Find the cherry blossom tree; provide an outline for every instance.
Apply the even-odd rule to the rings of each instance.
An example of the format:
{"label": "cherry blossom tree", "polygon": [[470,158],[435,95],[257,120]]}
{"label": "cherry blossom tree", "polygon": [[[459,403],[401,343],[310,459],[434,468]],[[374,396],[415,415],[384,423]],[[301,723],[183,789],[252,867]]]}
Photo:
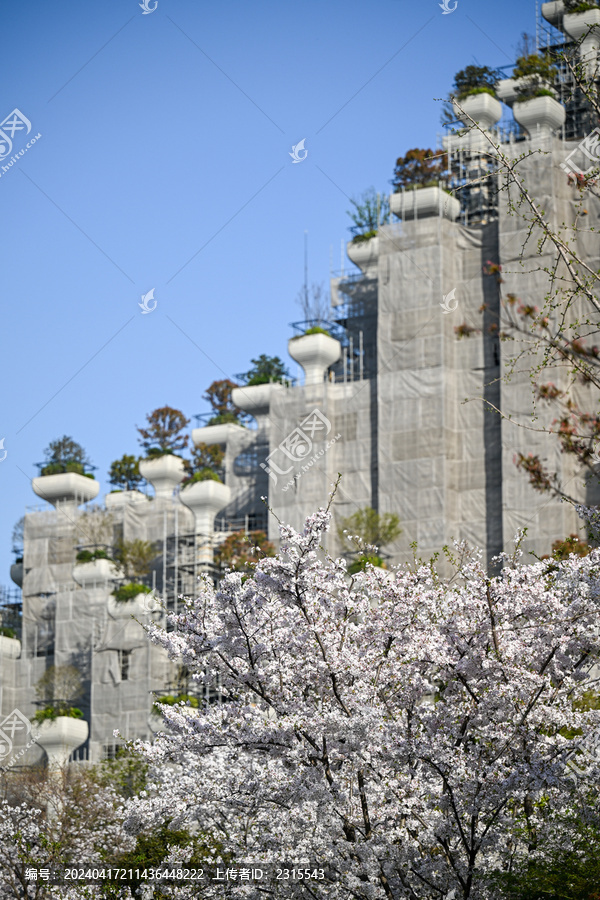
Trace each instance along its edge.
{"label": "cherry blossom tree", "polygon": [[[200,678],[219,678],[223,700],[195,708],[183,704],[162,707],[167,729],[151,744],[136,745],[151,766],[147,793],[131,804],[126,826],[133,832],[169,821],[172,828],[198,829],[214,838],[218,864],[302,862],[323,869],[324,878],[297,884],[206,883],[201,896],[289,897],[434,900],[449,898],[495,899],[494,874],[524,859],[556,831],[557,815],[576,802],[569,759],[587,759],[586,778],[599,775],[597,763],[580,749],[600,722],[600,712],[588,703],[591,670],[598,653],[598,596],[600,588],[600,551],[522,566],[519,553],[503,557],[500,574],[490,578],[477,555],[458,547],[455,575],[444,583],[432,563],[386,571],[370,566],[351,579],[344,560],[328,557],[320,542],[331,521],[328,508],[308,518],[302,533],[281,525],[281,547],[277,557],[261,559],[251,577],[230,572],[216,588],[205,579],[197,597],[171,618],[172,631],[148,625],[149,636]],[[191,888],[180,886],[175,896],[195,896]]]}

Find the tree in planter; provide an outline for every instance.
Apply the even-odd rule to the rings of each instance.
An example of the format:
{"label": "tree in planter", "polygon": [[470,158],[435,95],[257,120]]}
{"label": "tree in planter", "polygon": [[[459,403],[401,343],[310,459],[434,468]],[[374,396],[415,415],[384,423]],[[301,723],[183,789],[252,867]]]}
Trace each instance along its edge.
{"label": "tree in planter", "polygon": [[306,323],[311,323],[319,327],[329,321],[331,312],[330,302],[322,283],[315,283],[310,286],[305,285],[299,292],[295,300],[302,310],[303,320]]}
{"label": "tree in planter", "polygon": [[148,586],[142,583],[130,582],[113,589],[112,593],[118,603],[124,603],[133,600],[140,594],[148,594],[152,593],[152,589]]}
{"label": "tree in planter", "polygon": [[486,66],[469,65],[455,75],[452,89],[447,100],[442,104],[442,124],[447,125],[456,121],[456,114],[452,100],[462,101],[469,96],[484,93],[496,96],[496,84],[501,76],[498,70],[492,69]]}
{"label": "tree in planter", "polygon": [[91,463],[83,447],[69,436],[64,436],[50,442],[44,451],[45,463],[41,470],[41,476],[71,472],[84,475],[86,469]]}
{"label": "tree in planter", "polygon": [[223,463],[225,454],[223,448],[217,444],[208,444],[201,442],[193,450],[191,463],[188,466],[189,475],[183,483],[184,485],[191,482],[194,477],[201,473],[211,472],[218,480],[222,480]]}
{"label": "tree in planter", "polygon": [[78,669],[72,665],[62,665],[60,666],[50,666],[38,680],[35,686],[36,696],[43,706],[35,715],[34,720],[38,722],[64,715],[78,718],[82,716],[81,710],[74,705],[84,694],[81,675]]}
{"label": "tree in planter", "polygon": [[496,96],[496,91],[495,87],[498,79],[498,71],[485,66],[469,65],[464,69],[459,71],[454,78],[452,94],[459,100],[464,99],[468,96],[475,94],[484,92]]}
{"label": "tree in planter", "polygon": [[518,58],[513,74],[514,79],[526,79],[523,84],[519,85],[516,90],[517,98],[519,102],[525,101],[534,97],[548,95],[554,97],[554,93],[549,87],[554,81],[557,74],[557,69],[548,54],[529,53]]}
{"label": "tree in planter", "polygon": [[154,546],[150,542],[138,539],[128,541],[120,540],[117,544],[115,555],[115,559],[119,563],[126,578],[142,578],[148,575],[151,569],[152,563],[157,558],[157,552]]}
{"label": "tree in planter", "polygon": [[[75,521],[75,535],[74,540],[76,545],[83,545],[95,555],[97,551],[105,550],[112,547],[114,542],[114,518],[112,512],[98,508],[92,508],[81,514]],[[107,558],[111,558],[107,553],[103,555]]]}
{"label": "tree in planter", "polygon": [[137,490],[144,481],[143,477],[139,471],[139,457],[132,455],[124,454],[121,458],[112,462],[108,473],[109,483],[119,489],[128,491]]}
{"label": "tree in planter", "polygon": [[407,151],[406,155],[397,159],[395,164],[393,184],[395,191],[399,191],[403,188],[414,186],[437,186],[438,182],[444,178],[447,173],[448,163],[447,153],[436,153],[430,149],[415,148]]}
{"label": "tree in planter", "polygon": [[372,186],[357,199],[350,198],[354,209],[347,212],[354,224],[349,229],[354,236],[353,242],[368,240],[376,235],[380,225],[387,224],[390,220],[389,200],[385,193],[379,195]]}
{"label": "tree in planter", "polygon": [[141,436],[139,441],[149,457],[171,454],[176,454],[188,445],[188,436],[180,433],[190,422],[181,411],[168,406],[156,409],[146,416],[147,422],[147,428],[136,427]]}
{"label": "tree in planter", "polygon": [[[490,578],[476,559],[462,552],[460,567],[448,584],[436,572],[434,563],[388,574],[372,568],[347,581],[345,562],[328,557],[321,548],[330,517],[324,509],[307,519],[302,534],[282,525],[279,555],[259,561],[252,575],[227,574],[216,590],[207,578],[198,597],[172,618],[170,632],[152,629],[149,636],[198,674],[206,666],[220,679],[225,703],[217,707],[171,707],[162,711],[170,731],[158,735],[151,749],[140,746],[150,765],[148,794],[130,807],[133,826],[168,819],[178,827],[212,828],[235,858],[282,859],[288,847],[328,870],[326,883],[311,882],[311,897],[362,900],[455,898],[493,900],[492,874],[526,853],[534,832],[539,845],[552,836],[556,815],[573,805],[573,785],[565,766],[568,753],[600,723],[600,711],[579,707],[586,690],[584,673],[595,660],[599,549],[582,558],[523,566],[506,557],[501,574]],[[283,884],[275,896],[291,899],[297,888]],[[598,778],[599,764],[590,762],[589,778]],[[225,896],[234,896],[234,888],[224,885]]]}
{"label": "tree in planter", "polygon": [[208,425],[231,424],[244,425],[250,417],[235,406],[231,398],[233,389],[239,386],[234,382],[229,379],[223,379],[212,382],[203,396],[203,397],[210,405],[214,414],[209,420]]}
{"label": "tree in planter", "polygon": [[255,531],[247,534],[243,531],[239,531],[228,536],[215,551],[215,564],[223,570],[229,568],[234,571],[247,573],[255,567],[259,559],[275,556],[275,547],[267,538],[266,534],[261,531]]}
{"label": "tree in planter", "polygon": [[371,508],[367,507],[340,519],[337,528],[338,537],[342,546],[349,551],[358,551],[359,556],[351,565],[348,570],[350,574],[354,574],[358,571],[362,571],[368,563],[377,566],[383,566],[383,559],[378,555],[378,551],[388,544],[393,542],[401,533],[398,516],[392,513],[380,514]]}
{"label": "tree in planter", "polygon": [[290,375],[283,361],[278,356],[272,357],[262,353],[258,358],[251,360],[252,366],[248,371],[237,376],[245,386],[251,386],[265,384],[273,382],[282,383],[290,379]]}

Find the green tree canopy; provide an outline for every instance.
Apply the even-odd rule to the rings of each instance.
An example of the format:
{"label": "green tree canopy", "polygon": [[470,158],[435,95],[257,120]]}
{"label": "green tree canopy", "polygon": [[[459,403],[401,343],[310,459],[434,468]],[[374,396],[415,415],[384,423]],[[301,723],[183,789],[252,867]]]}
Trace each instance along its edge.
{"label": "green tree canopy", "polygon": [[[374,546],[380,549],[395,540],[401,532],[398,515],[392,513],[380,514],[370,507],[366,507],[349,516],[340,519],[337,528],[337,532],[341,543],[348,549],[357,549],[357,545],[349,539],[349,535],[359,537],[359,544],[358,549],[362,550],[366,546]],[[343,534],[346,530],[350,535]]]}
{"label": "green tree canopy", "polygon": [[239,424],[244,424],[248,417],[238,408],[234,405],[231,397],[233,389],[239,386],[229,379],[214,380],[206,391],[203,397],[210,405],[214,414],[209,421],[207,425],[228,424],[226,423]]}
{"label": "green tree canopy", "polygon": [[203,470],[208,469],[220,475],[225,454],[223,448],[217,444],[211,444],[201,443],[192,451],[192,460],[190,465],[191,475]]}
{"label": "green tree canopy", "polygon": [[185,448],[188,442],[188,436],[180,433],[190,422],[181,411],[168,406],[156,409],[146,416],[147,422],[147,428],[136,428],[141,436],[140,443],[149,456],[166,454],[171,453],[175,454]]}
{"label": "green tree canopy", "polygon": [[261,354],[257,359],[251,359],[252,367],[246,372],[237,376],[248,386],[258,385],[273,382],[282,382],[291,377],[285,366],[284,362],[277,356],[269,356],[265,354]]}
{"label": "green tree canopy", "polygon": [[414,148],[407,151],[406,155],[399,157],[396,161],[392,183],[396,191],[409,186],[425,186],[431,183],[436,184],[446,174],[448,166],[447,153],[437,153],[431,149]]}
{"label": "green tree canopy", "polygon": [[468,65],[464,69],[457,72],[454,78],[452,93],[458,100],[463,99],[471,93],[483,90],[490,93],[495,94],[495,86],[498,80],[499,74],[496,70],[486,66]]}
{"label": "green tree canopy", "polygon": [[115,558],[120,564],[126,577],[130,579],[135,578],[142,578],[149,574],[152,563],[157,556],[157,552],[150,542],[139,539],[128,541],[119,541],[115,554]]}
{"label": "green tree canopy", "polygon": [[41,471],[42,475],[57,474],[73,471],[82,475],[87,467],[92,465],[83,447],[69,436],[63,435],[62,437],[50,442],[44,451],[45,463]]}
{"label": "green tree canopy", "polygon": [[350,227],[350,231],[357,237],[364,237],[373,236],[377,231],[380,225],[388,223],[390,216],[389,201],[386,193],[379,193],[372,187],[365,191],[358,199],[350,198],[354,209],[347,212],[354,224]]}
{"label": "green tree canopy", "polygon": [[108,473],[109,483],[124,490],[136,490],[144,480],[139,471],[139,457],[125,454],[119,459],[112,462]]}

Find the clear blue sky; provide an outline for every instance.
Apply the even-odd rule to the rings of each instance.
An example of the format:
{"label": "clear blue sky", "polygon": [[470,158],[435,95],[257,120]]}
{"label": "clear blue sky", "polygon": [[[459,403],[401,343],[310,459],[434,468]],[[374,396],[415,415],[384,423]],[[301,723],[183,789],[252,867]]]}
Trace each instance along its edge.
{"label": "clear blue sky", "polygon": [[[2,0],[3,50],[1,120],[17,107],[32,123],[31,136],[15,135],[13,155],[37,132],[43,136],[0,177],[2,216],[2,400],[0,430],[7,456],[0,464],[0,583],[9,584],[10,533],[26,504],[38,503],[29,483],[49,441],[66,433],[81,442],[97,467],[102,493],[110,489],[105,475],[112,459],[138,451],[136,427],[153,408],[169,403],[190,415],[208,410],[201,394],[212,381],[247,369],[251,358],[261,353],[286,357],[289,323],[302,317],[294,300],[303,281],[303,238],[308,230],[309,281],[327,281],[332,246],[335,268],[339,268],[340,241],[348,239],[348,198],[371,186],[388,191],[395,158],[413,146],[435,146],[442,97],[448,93],[455,72],[471,62],[496,66],[512,63],[521,31],[535,32],[535,0],[459,0],[455,13],[444,15],[436,0],[351,0],[159,1],[155,12],[144,15],[136,0],[58,0]],[[137,302],[153,287],[158,305],[154,313],[142,315]],[[295,165],[287,153],[304,138],[308,158]]]}

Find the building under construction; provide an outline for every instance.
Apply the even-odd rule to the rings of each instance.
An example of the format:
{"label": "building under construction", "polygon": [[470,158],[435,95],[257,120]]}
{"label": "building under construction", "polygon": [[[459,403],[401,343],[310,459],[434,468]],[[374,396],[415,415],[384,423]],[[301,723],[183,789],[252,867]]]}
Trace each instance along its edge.
{"label": "building under construction", "polygon": [[[304,322],[287,349],[304,370],[303,384],[266,384],[236,388],[234,403],[254,419],[254,427],[229,424],[199,427],[192,434],[195,443],[219,444],[225,452],[223,482],[201,482],[182,490],[183,464],[172,456],[148,462],[144,473],[153,491],[109,493],[95,513],[89,505],[100,489],[97,481],[70,473],[34,478],[34,489],[47,506],[26,511],[23,562],[12,572],[23,597],[3,596],[3,623],[14,629],[15,637],[0,636],[2,716],[17,708],[27,717],[36,712],[34,686],[49,665],[75,665],[83,675],[84,696],[80,703],[90,735],[76,753],[94,760],[113,753],[119,738],[149,737],[160,724],[151,707],[156,695],[186,693],[210,700],[219,686],[192,682],[147,640],[139,622],[164,621],[165,611],[177,611],[181,595],[193,595],[201,572],[214,576],[214,549],[229,533],[264,530],[276,544],[279,520],[301,529],[304,518],[325,504],[339,472],[343,476],[332,508],[337,521],[363,507],[398,514],[403,533],[387,550],[389,564],[412,560],[414,541],[423,560],[459,539],[481,549],[485,561],[510,548],[517,531],[527,528],[523,549],[543,556],[554,542],[580,530],[573,507],[536,491],[514,461],[518,453],[540,455],[583,503],[595,499],[552,437],[529,427],[533,406],[529,369],[521,367],[506,380],[512,347],[501,340],[504,313],[499,291],[512,292],[533,306],[546,292],[553,259],[550,248],[540,258],[536,241],[527,241],[527,225],[510,208],[488,137],[512,158],[523,155],[519,171],[552,223],[572,222],[578,193],[566,174],[581,142],[598,125],[583,92],[573,84],[571,68],[560,63],[552,95],[531,100],[526,126],[510,118],[515,95],[513,79],[502,79],[497,90],[504,107],[492,96],[472,108],[479,130],[460,123],[440,140],[448,158],[448,182],[391,195],[394,222],[380,227],[375,238],[347,245],[355,273],[334,276],[329,334]],[[145,580],[148,591],[129,603],[116,603],[113,592],[122,577],[109,558],[119,540],[151,542],[157,555]],[[567,34],[562,2],[544,3],[538,30],[539,49],[590,65],[590,43]],[[574,234],[580,253],[594,271],[600,271],[599,243]],[[77,564],[76,551],[101,544],[107,555]],[[104,541],[85,539],[94,516],[103,518]],[[599,199],[591,196],[587,208],[588,222],[598,221]],[[330,552],[341,552],[334,528],[327,537]],[[504,286],[489,271],[489,262],[502,267]],[[589,82],[597,88],[597,55]],[[34,743],[26,759],[42,754]],[[542,409],[536,425],[546,425]]]}

